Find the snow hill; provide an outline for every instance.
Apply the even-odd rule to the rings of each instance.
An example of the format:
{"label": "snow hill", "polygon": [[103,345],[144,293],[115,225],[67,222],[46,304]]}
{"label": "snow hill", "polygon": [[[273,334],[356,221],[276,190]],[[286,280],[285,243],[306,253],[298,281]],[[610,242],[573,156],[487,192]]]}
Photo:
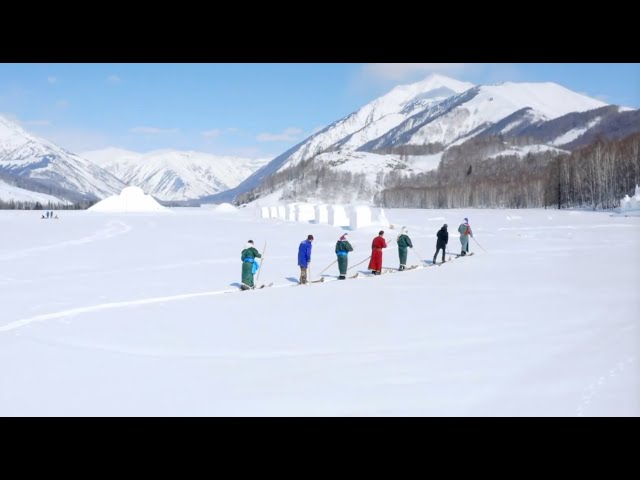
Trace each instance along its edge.
{"label": "snow hill", "polygon": [[109,197],[99,202],[88,209],[87,211],[109,213],[138,213],[161,212],[169,212],[169,209],[161,205],[150,195],[146,195],[142,189],[134,186],[124,188],[120,194]]}
{"label": "snow hill", "polygon": [[221,156],[200,152],[190,151],[160,150],[143,153],[114,148],[85,152],[82,156],[113,174],[126,184],[139,187],[159,200],[176,201],[195,199],[227,190],[236,186],[259,168],[267,163],[271,159],[253,159],[237,157]]}
{"label": "snow hill", "polygon": [[[632,133],[640,130],[639,111],[620,108],[572,91],[555,83],[522,83],[506,82],[494,85],[475,85],[439,75],[432,75],[420,82],[397,87],[353,113],[335,122],[283,153],[232,190],[207,198],[213,202],[229,201],[260,186],[269,176],[310,159],[329,162],[353,173],[387,172],[406,168],[408,173],[436,168],[434,155],[440,155],[450,147],[462,144],[474,138],[490,135],[500,135],[507,139],[526,139],[527,147],[541,152],[546,146],[562,151],[581,145],[580,139],[591,139],[590,132],[614,136],[621,131]],[[527,154],[526,150],[516,153],[519,147],[505,143],[506,154]],[[353,158],[366,158],[372,161],[366,167],[360,162],[353,162]],[[366,157],[365,153],[389,156],[387,162],[375,156]],[[399,157],[405,165],[398,165]]]}
{"label": "snow hill", "polygon": [[108,172],[93,163],[46,140],[31,134],[14,122],[0,116],[0,174],[17,180],[20,188],[48,194],[62,200],[100,199],[118,192],[125,186],[121,181]]}

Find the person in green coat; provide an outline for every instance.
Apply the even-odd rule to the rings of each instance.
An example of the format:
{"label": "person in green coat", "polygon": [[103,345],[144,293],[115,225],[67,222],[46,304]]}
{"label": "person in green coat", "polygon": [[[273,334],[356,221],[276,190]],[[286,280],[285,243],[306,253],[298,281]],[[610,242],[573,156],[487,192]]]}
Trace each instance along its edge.
{"label": "person in green coat", "polygon": [[348,263],[348,253],[353,251],[353,247],[346,238],[348,235],[348,233],[344,233],[336,243],[335,252],[337,256],[337,260],[340,274],[338,278],[340,280],[345,280],[347,271]]}
{"label": "person in green coat", "polygon": [[258,266],[255,264],[254,266],[255,258],[261,258],[261,255],[254,246],[254,242],[250,239],[246,245],[244,250],[241,251],[242,269],[242,282],[241,289],[244,290],[252,289],[255,287],[254,282],[254,273],[258,270],[253,268]]}
{"label": "person in green coat", "polygon": [[405,270],[407,258],[408,248],[413,248],[412,242],[408,235],[408,231],[406,227],[402,227],[400,235],[397,238],[397,242],[400,262],[399,271]]}

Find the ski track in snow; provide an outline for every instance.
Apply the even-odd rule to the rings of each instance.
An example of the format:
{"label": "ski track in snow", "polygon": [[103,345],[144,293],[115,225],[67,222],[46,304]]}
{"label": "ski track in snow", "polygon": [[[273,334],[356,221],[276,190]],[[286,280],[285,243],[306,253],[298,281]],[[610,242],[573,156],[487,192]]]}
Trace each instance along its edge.
{"label": "ski track in snow", "polygon": [[588,386],[587,391],[584,395],[580,404],[576,410],[576,417],[583,417],[590,405],[593,399],[603,387],[608,379],[610,379],[624,373],[625,368],[633,364],[635,360],[635,356],[630,356],[625,359],[617,362],[615,366],[609,370],[608,374],[600,376]]}
{"label": "ski track in snow", "polygon": [[0,255],[0,261],[6,260],[10,260],[50,251],[52,250],[91,243],[97,241],[108,239],[127,233],[134,228],[120,221],[110,221],[104,229],[98,231],[92,235],[62,242],[54,244],[20,250],[8,254]]}
{"label": "ski track in snow", "polygon": [[[70,309],[16,320],[5,325],[0,326],[0,332],[9,332],[34,323],[60,319],[81,314],[97,312],[98,311],[162,303],[185,300],[199,297],[214,296],[230,293],[242,293],[238,288],[206,292],[189,293],[162,297],[155,297],[128,301],[114,302]],[[274,285],[270,288],[296,287],[298,284],[287,283],[283,284]],[[431,266],[427,265],[420,268],[413,269],[408,271],[413,272],[431,268]],[[378,278],[377,276],[369,275],[363,275],[362,278]],[[306,285],[307,288],[313,285]],[[447,263],[454,261],[450,260]]]}
{"label": "ski track in snow", "polygon": [[[244,352],[232,351],[219,351],[214,353],[205,351],[195,352],[181,352],[162,349],[114,346],[85,342],[77,342],[45,339],[29,335],[29,339],[43,344],[68,347],[78,349],[98,350],[106,352],[138,356],[160,358],[201,359],[205,358],[214,359],[235,359],[239,360],[288,358],[303,357],[318,357],[340,355],[372,355],[382,353],[391,353],[411,351],[419,351],[429,346],[428,342],[397,345],[387,345],[361,349],[340,349],[330,350],[305,348],[300,350],[290,349]],[[477,344],[477,339],[470,338],[470,342]]]}
{"label": "ski track in snow", "polygon": [[[236,263],[238,262],[237,258],[227,258],[204,260],[195,260],[168,264],[139,267],[124,269],[104,270],[100,271],[92,269],[90,272],[66,272],[61,275],[52,275],[35,279],[26,279],[18,280],[7,277],[0,279],[0,286],[15,284],[32,284],[37,282],[44,283],[55,280],[63,280],[67,281],[73,278],[94,277],[97,275],[125,275],[133,273],[139,273],[179,269],[189,267],[195,267]],[[271,256],[270,259],[277,260],[289,260],[288,256]]]}

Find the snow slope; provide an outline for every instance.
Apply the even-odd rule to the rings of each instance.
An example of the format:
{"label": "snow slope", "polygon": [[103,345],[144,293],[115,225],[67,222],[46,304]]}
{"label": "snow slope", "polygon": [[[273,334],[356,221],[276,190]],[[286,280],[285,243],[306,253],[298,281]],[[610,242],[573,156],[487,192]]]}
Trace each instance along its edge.
{"label": "snow slope", "polygon": [[[4,295],[0,315],[0,413],[4,415],[194,415],[485,416],[640,416],[640,316],[640,217],[614,217],[602,212],[539,210],[385,210],[396,230],[387,230],[387,239],[395,238],[400,226],[407,225],[415,247],[408,255],[412,263],[433,255],[436,232],[443,223],[449,223],[451,251],[459,250],[456,226],[466,216],[485,252],[472,240],[474,255],[436,267],[341,282],[295,286],[297,244],[311,232],[315,237],[311,267],[312,279],[335,259],[333,246],[342,232],[338,227],[261,219],[248,207],[231,213],[205,209],[173,209],[176,215],[92,215],[87,212],[64,212],[58,222],[40,222],[38,212],[0,211],[0,288]],[[236,292],[240,274],[240,250],[250,237],[261,251],[267,246],[259,282],[275,282],[274,288],[249,292]],[[354,246],[350,266],[366,259],[376,228],[364,228],[349,235]],[[394,243],[384,252],[384,265],[397,267],[397,250]],[[625,255],[611,255],[602,263],[603,245],[612,245]],[[326,274],[338,274],[334,265]]]}
{"label": "snow slope", "polygon": [[237,195],[248,191],[259,185],[264,179],[276,172],[328,150],[344,149],[353,150],[374,139],[404,121],[416,112],[429,106],[436,105],[448,98],[472,88],[473,84],[434,74],[415,84],[397,86],[388,93],[367,104],[355,112],[331,124],[288,150],[257,171],[232,190],[216,195],[212,200],[220,202],[231,200]]}
{"label": "snow slope", "polygon": [[147,193],[161,200],[186,200],[198,198],[233,188],[259,168],[267,163],[271,159],[252,159],[236,157],[218,156],[201,152],[166,150],[156,150],[144,154],[116,148],[110,148],[101,150],[85,152],[81,155],[110,172],[127,184],[140,187]]}
{"label": "snow slope", "polygon": [[24,189],[8,184],[0,179],[0,200],[8,201],[11,200],[27,202],[39,202],[44,205],[49,202],[56,203],[70,203],[61,200],[53,196]]}
{"label": "snow slope", "polygon": [[[122,182],[106,171],[85,159],[67,151],[48,141],[30,134],[15,123],[5,118],[0,115],[0,170],[13,176],[26,177],[37,180],[41,183],[51,185],[60,189],[65,189],[84,198],[103,198],[120,191],[124,186]],[[61,194],[60,198],[69,197]]]}

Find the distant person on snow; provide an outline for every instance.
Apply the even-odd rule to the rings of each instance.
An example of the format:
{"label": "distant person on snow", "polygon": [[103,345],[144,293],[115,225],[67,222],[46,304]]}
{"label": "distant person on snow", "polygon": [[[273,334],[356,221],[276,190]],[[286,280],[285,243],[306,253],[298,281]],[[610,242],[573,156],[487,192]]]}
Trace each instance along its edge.
{"label": "distant person on snow", "polygon": [[43,214],[42,213],[41,219],[46,219],[45,215]]}
{"label": "distant person on snow", "polygon": [[46,218],[49,219],[50,213],[48,210],[46,213]]}
{"label": "distant person on snow", "polygon": [[384,231],[380,231],[378,236],[373,239],[372,246],[372,252],[371,259],[369,263],[368,269],[371,270],[373,275],[380,275],[382,268],[382,249],[388,247],[384,238]]}
{"label": "distant person on snow", "polygon": [[469,237],[473,237],[473,233],[469,224],[468,218],[464,218],[464,222],[459,226],[458,231],[460,233],[461,251],[461,256],[466,255],[469,251]]}
{"label": "distant person on snow", "polygon": [[399,264],[400,262],[399,270],[402,271],[406,269],[406,264],[407,258],[408,248],[413,248],[412,242],[408,235],[408,231],[406,227],[402,227],[400,235],[397,237],[397,241],[399,257]]}
{"label": "distant person on snow", "polygon": [[241,289],[246,290],[255,288],[254,281],[254,274],[257,270],[259,266],[255,259],[256,258],[261,258],[261,255],[254,246],[254,242],[250,239],[246,245],[244,250],[241,251],[242,269],[242,282]]}
{"label": "distant person on snow", "polygon": [[336,243],[335,252],[337,256],[337,260],[340,274],[338,278],[340,280],[345,280],[347,271],[348,263],[348,253],[353,251],[353,247],[347,239],[348,233],[344,233]]}
{"label": "distant person on snow", "polygon": [[442,250],[442,260],[443,264],[446,261],[445,258],[446,247],[448,243],[448,233],[447,228],[448,228],[447,224],[444,224],[441,229],[437,233],[437,238],[436,251],[433,258],[434,265],[438,254],[441,248]]}
{"label": "distant person on snow", "polygon": [[313,235],[308,235],[307,239],[301,242],[299,246],[298,255],[298,265],[300,268],[300,284],[304,284],[308,283],[307,275],[308,269],[309,264],[311,260],[312,244],[314,239]]}

